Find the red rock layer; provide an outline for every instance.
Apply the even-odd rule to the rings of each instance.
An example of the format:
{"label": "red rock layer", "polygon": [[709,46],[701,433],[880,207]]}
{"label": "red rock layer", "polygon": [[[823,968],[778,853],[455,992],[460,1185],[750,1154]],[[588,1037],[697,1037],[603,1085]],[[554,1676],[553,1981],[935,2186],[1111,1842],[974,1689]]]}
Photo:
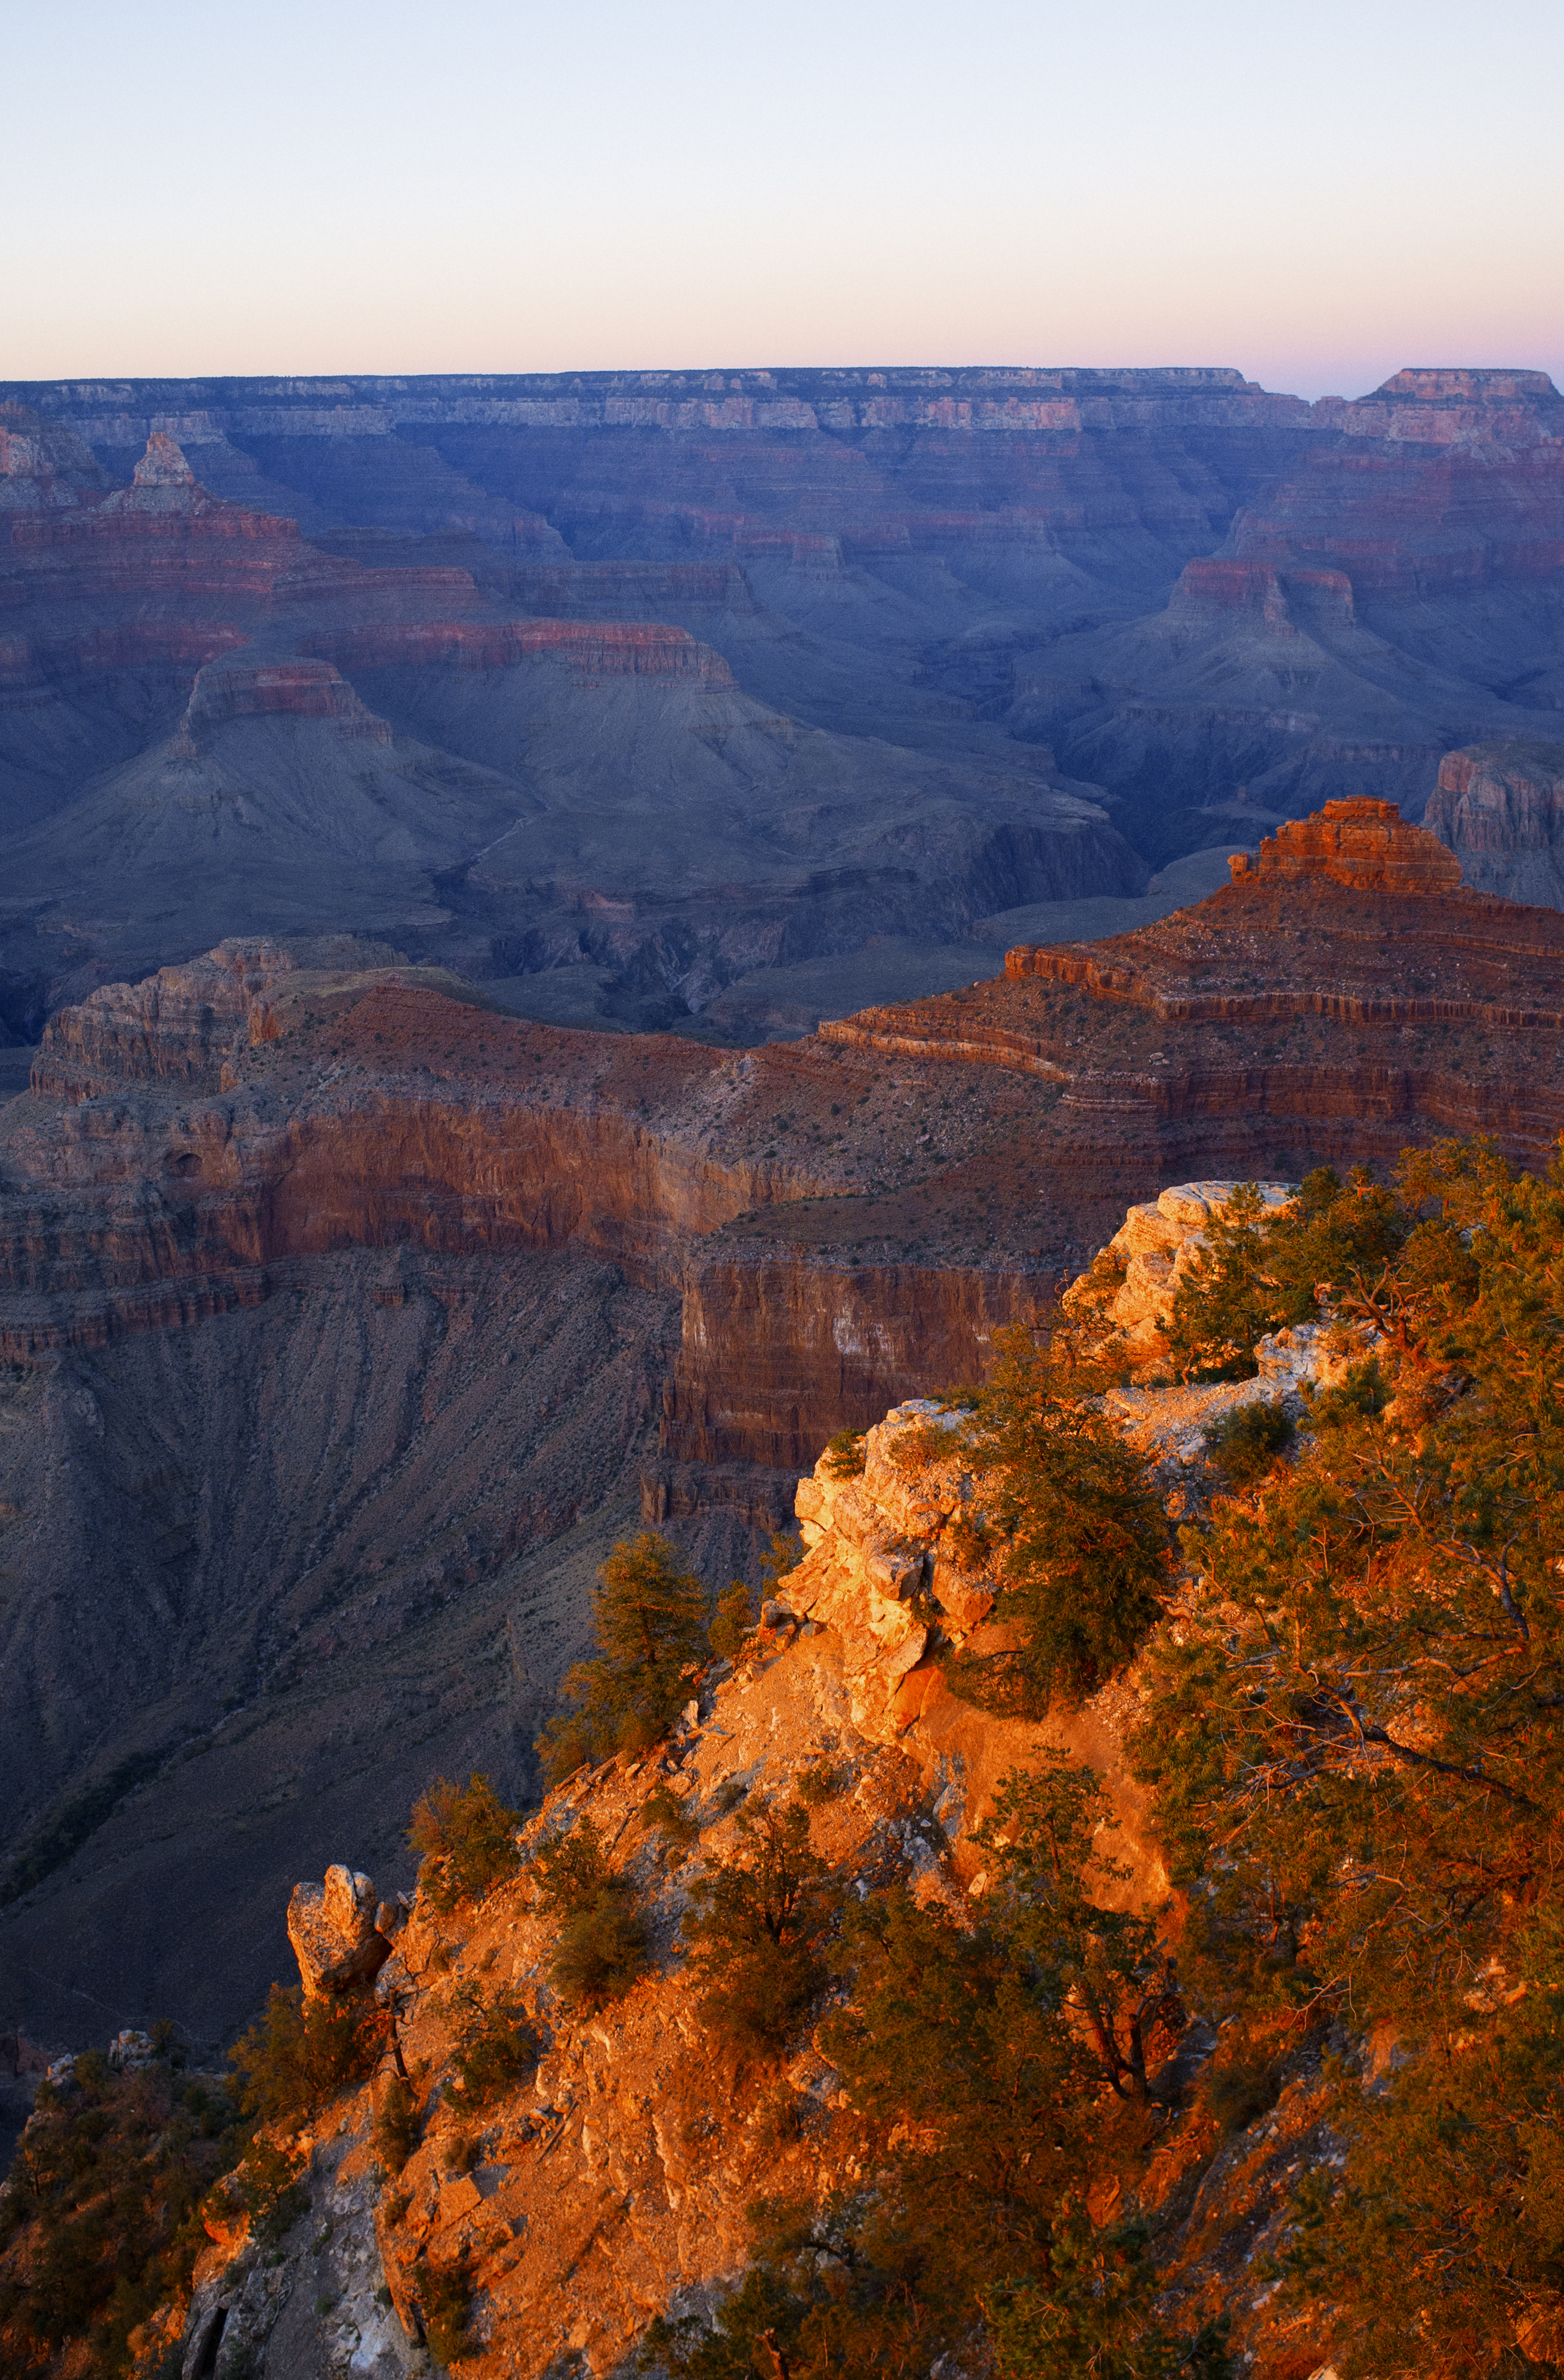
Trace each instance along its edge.
{"label": "red rock layer", "polygon": [[225,662],[220,669],[203,668],[198,675],[182,724],[182,735],[188,743],[201,731],[238,718],[273,715],[332,719],[347,733],[387,745],[393,740],[390,725],[371,713],[330,662],[312,660],[292,660],[275,663]]}
{"label": "red rock layer", "polygon": [[524,619],[494,624],[451,622],[385,625],[344,633],[322,632],[309,641],[309,651],[328,654],[349,669],[438,665],[479,671],[511,667],[537,658],[564,657],[578,673],[594,677],[630,674],[696,678],[714,685],[732,686],[731,671],[721,656],[680,628],[655,622],[600,623],[568,620]]}
{"label": "red rock layer", "polygon": [[1460,863],[1430,832],[1402,820],[1394,803],[1359,798],[1328,802],[1321,811],[1305,820],[1287,821],[1274,837],[1263,839],[1256,856],[1235,856],[1231,864],[1235,882],[1250,876],[1291,878],[1322,876],[1332,882],[1398,897],[1455,892],[1461,884]]}
{"label": "red rock layer", "polygon": [[866,1429],[890,1402],[979,1377],[987,1369],[994,1330],[1017,1323],[1037,1324],[1052,1306],[1053,1281],[1037,1273],[902,1265],[836,1265],[758,1250],[691,1261],[684,1284],[681,1348],[663,1396],[662,1449],[675,1462],[720,1463],[735,1456],[784,1472],[809,1463],[823,1410],[842,1415],[841,1427]]}

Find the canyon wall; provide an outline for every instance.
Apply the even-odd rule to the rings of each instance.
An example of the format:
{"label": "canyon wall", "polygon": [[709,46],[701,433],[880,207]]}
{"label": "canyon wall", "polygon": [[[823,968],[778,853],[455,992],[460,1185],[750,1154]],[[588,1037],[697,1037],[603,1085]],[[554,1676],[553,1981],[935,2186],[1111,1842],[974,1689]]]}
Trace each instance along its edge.
{"label": "canyon wall", "polygon": [[509,1015],[478,987],[353,938],[223,944],[196,965],[99,991],[49,1022],[30,1093],[0,1111],[0,1254],[7,1427],[0,1434],[0,1735],[15,1822],[0,1910],[0,1972],[34,2034],[67,2033],[75,1974],[132,2024],[173,2005],[209,2038],[239,2021],[273,1966],[276,1934],[212,1936],[219,1828],[259,1889],[333,1826],[373,1830],[373,1858],[395,1875],[400,1810],[432,1767],[479,1759],[516,1795],[531,1791],[530,1736],[584,1639],[593,1573],[612,1543],[645,1522],[673,1530],[716,1583],[749,1569],[825,1440],[903,1400],[982,1374],[1001,1327],[1038,1324],[1134,1203],[1189,1178],[1295,1178],[1316,1163],[1391,1165],[1406,1143],[1481,1129],[1521,1163],[1546,1163],[1564,1121],[1564,1040],[1556,990],[1564,919],[1481,895],[1342,880],[1329,822],[1291,841],[1309,866],[1252,871],[1194,908],[1096,946],[1025,947],[1009,975],[747,1052],[675,1037],[566,1031]]}
{"label": "canyon wall", "polygon": [[1564,743],[1522,741],[1483,745],[1446,755],[1440,764],[1437,786],[1425,815],[1425,825],[1449,848],[1469,885],[1529,902],[1564,907]]}
{"label": "canyon wall", "polygon": [[[1243,846],[1328,796],[1377,798],[1419,816],[1450,750],[1550,737],[1561,696],[1555,621],[1564,551],[1562,403],[1543,374],[1406,371],[1363,399],[1305,405],[1221,370],[1139,373],[976,370],[57,384],[6,393],[0,555],[0,838],[18,904],[0,922],[0,998],[25,1019],[233,935],[351,929],[477,978],[511,979],[538,1015],[661,1027],[709,1016],[746,978],[875,952],[881,998],[923,988],[931,953],[971,941],[995,915],[1084,898],[1139,898],[1152,871],[1184,855]],[[1484,887],[1551,898],[1551,876],[1487,830]],[[207,866],[192,867],[188,826],[214,825]]]}

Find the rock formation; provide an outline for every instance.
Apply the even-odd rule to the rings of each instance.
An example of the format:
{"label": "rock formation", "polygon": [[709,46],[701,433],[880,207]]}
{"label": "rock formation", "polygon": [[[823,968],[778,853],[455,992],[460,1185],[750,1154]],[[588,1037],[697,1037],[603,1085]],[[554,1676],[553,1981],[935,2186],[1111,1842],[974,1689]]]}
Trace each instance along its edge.
{"label": "rock formation", "polygon": [[[320,2348],[386,2380],[410,2368],[428,2269],[466,2258],[476,2310],[464,2363],[538,2380],[567,2353],[593,2374],[623,2370],[654,2312],[709,2307],[743,2269],[750,2200],[798,2192],[817,2200],[863,2180],[862,2143],[841,2080],[807,2030],[791,2046],[770,2087],[793,2110],[786,2124],[768,2123],[752,2071],[734,2077],[703,2017],[676,1933],[695,1869],[738,1846],[738,1807],[780,1803],[810,1779],[812,1846],[861,1893],[899,1878],[919,1900],[959,1912],[985,1890],[984,1852],[972,1839],[1001,1775],[1054,1744],[1095,1767],[1112,1796],[1119,1904],[1162,1912],[1170,1893],[1122,1750],[1140,1694],[1134,1671],[1073,1712],[1037,1725],[996,1719],[952,1699],[940,1673],[940,1652],[983,1642],[996,1581],[972,1524],[983,1512],[949,1412],[914,1402],[867,1431],[856,1474],[828,1453],[796,1489],[806,1553],[779,1585],[737,1667],[714,1665],[669,1742],[648,1757],[580,1772],[547,1799],[520,1832],[521,1871],[477,1905],[443,1918],[420,1894],[374,1987],[396,2031],[382,2076],[306,2132],[312,2208],[285,2250],[283,2288],[243,2230],[215,2224],[183,2325],[188,2364],[216,2335],[268,2380],[305,2350],[295,2303],[334,2229],[354,2244],[317,2301]],[[1250,2250],[1280,2235],[1299,2166],[1330,2154],[1318,2079],[1300,2071],[1268,2125],[1275,2156],[1226,2155],[1194,2109],[1173,2119],[1148,2187],[1152,2203],[1202,2180],[1200,2213],[1178,2228],[1170,2271],[1191,2301],[1229,2287],[1235,2229]],[[555,1925],[540,1900],[537,1852],[588,1821],[649,1914],[651,1969],[625,1997],[597,2011],[571,2008],[549,1978]],[[465,2005],[503,1993],[536,2043],[536,2070],[481,2111],[477,2159],[455,2153],[469,2118],[453,2063]],[[396,2058],[426,2101],[422,2135],[393,2187],[375,2164],[368,2127]],[[1121,1411],[1182,1497],[1190,1475],[1188,1391],[1130,1395]],[[1233,2345],[1264,2374],[1295,2368],[1297,2320],[1261,2293],[1222,2297],[1234,2315]],[[1330,1376],[1324,1330],[1294,1344],[1288,1390]],[[1169,1193],[1164,1221],[1194,1227],[1223,1186],[1203,1182]],[[1255,1391],[1244,1382],[1199,1392],[1207,1421]],[[682,1815],[678,1839],[660,1834],[652,1791]],[[367,1913],[369,1883],[334,1869],[345,1888]],[[372,2294],[380,2272],[397,2319],[388,2325]],[[309,1948],[299,1954],[307,1990],[318,1972]]]}
{"label": "rock formation", "polygon": [[[527,982],[536,1014],[660,1025],[707,1014],[734,985],[874,948],[882,998],[920,989],[937,950],[1078,932],[1067,921],[982,935],[992,916],[1074,898],[1139,898],[1148,868],[1243,841],[1331,797],[1392,798],[1415,819],[1452,747],[1551,735],[1560,691],[1552,619],[1563,549],[1558,395],[1537,373],[1406,371],[1354,404],[1270,395],[1232,372],[911,371],[162,384],[35,388],[8,408],[0,565],[0,839],[19,905],[0,922],[0,962],[30,1013],[240,932],[392,931],[416,959]],[[355,778],[326,737],[277,738],[278,702],[229,717],[229,766],[176,784],[164,766],[198,668],[242,644],[262,672],[328,661],[371,716],[411,743],[424,814],[402,794],[374,909],[354,905]],[[248,820],[254,868],[213,905],[171,877],[158,826],[180,802],[227,808],[263,783],[293,814]],[[430,837],[427,788],[458,762],[488,771],[491,805]],[[272,863],[308,813],[312,847],[297,868]]]}
{"label": "rock formation", "polygon": [[297,1961],[306,1999],[328,1998],[358,1989],[371,1982],[391,1953],[391,1943],[377,1930],[378,1898],[370,1876],[338,1864],[327,1868],[323,1885],[302,1882],[295,1887],[287,1910],[287,1938]]}
{"label": "rock formation", "polygon": [[1425,814],[1426,824],[1459,861],[1464,880],[1475,887],[1529,902],[1564,907],[1564,743],[1530,741],[1480,745],[1445,756],[1440,764],[1437,787]]}
{"label": "rock formation", "polygon": [[[1206,1245],[1206,1231],[1213,1214],[1225,1208],[1238,1184],[1225,1181],[1181,1184],[1163,1191],[1156,1200],[1131,1207],[1125,1221],[1099,1254],[1092,1272],[1079,1277],[1061,1302],[1067,1314],[1095,1310],[1123,1343],[1134,1363],[1152,1364],[1168,1353],[1163,1326],[1183,1282],[1199,1265]],[[1257,1185],[1267,1212],[1283,1212],[1294,1197],[1293,1185],[1267,1183]]]}
{"label": "rock formation", "polygon": [[[262,1896],[327,1859],[321,1828],[366,1826],[364,1865],[404,1882],[385,1797],[409,1802],[432,1767],[494,1763],[513,1793],[527,1790],[527,1745],[580,1640],[594,1566],[639,1519],[673,1530],[723,1581],[789,1513],[793,1482],[832,1432],[985,1370],[997,1328],[1047,1323],[1062,1280],[1084,1270],[1144,1184],[1297,1178],[1317,1162],[1391,1164],[1409,1141],[1481,1130],[1521,1162],[1546,1162],[1564,1118],[1558,916],[1464,892],[1402,900],[1320,875],[1235,882],[1182,917],[1107,943],[1035,951],[1016,975],[746,1054],[671,1038],[572,1033],[514,1019],[450,974],[402,965],[384,944],[236,942],[135,986],[107,987],[51,1022],[37,1055],[37,1089],[0,1116],[6,1432],[0,1434],[0,1561],[14,1633],[0,1685],[0,1745],[19,1824],[0,1950],[15,2009],[39,2034],[65,2030],[69,2004],[40,1990],[45,1944],[115,1942],[114,1985],[127,2023],[174,2009],[207,2039],[237,2022],[273,1951],[241,1928],[214,1935],[212,1892],[239,1866]],[[148,1926],[141,1860],[186,1921]],[[333,1748],[346,1724],[373,1750],[344,1768]],[[462,1682],[432,1698],[432,1670]]]}
{"label": "rock formation", "polygon": [[1403,821],[1394,803],[1360,799],[1328,802],[1314,818],[1282,826],[1276,836],[1263,840],[1255,856],[1235,855],[1231,865],[1234,882],[1249,877],[1289,879],[1324,877],[1333,882],[1397,898],[1454,892],[1463,881],[1460,863],[1430,832]]}

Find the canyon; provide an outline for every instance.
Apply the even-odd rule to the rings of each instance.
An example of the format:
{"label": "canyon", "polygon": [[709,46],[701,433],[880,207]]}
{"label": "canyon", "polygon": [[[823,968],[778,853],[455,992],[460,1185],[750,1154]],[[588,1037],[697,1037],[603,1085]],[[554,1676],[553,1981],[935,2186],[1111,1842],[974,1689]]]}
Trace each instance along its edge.
{"label": "canyon", "polygon": [[1225,371],[976,370],[0,385],[0,2012],[23,2059],[171,2016],[203,2055],[226,2042],[288,1964],[287,1891],[345,1854],[392,1891],[412,1881],[405,1813],[433,1774],[483,1768],[525,1806],[540,1791],[532,1740],[585,1642],[591,1585],[610,1548],[645,1524],[667,1532],[711,1585],[752,1582],[828,1439],[988,1369],[999,1332],[1049,1328],[1065,1284],[1168,1184],[1394,1165],[1401,1148],[1469,1133],[1540,1170],[1562,1130],[1564,401],[1540,373],[1402,371],[1368,397],[1303,403]]}
{"label": "canyon", "polygon": [[1402,1147],[1479,1132],[1518,1163],[1544,1165],[1564,1123],[1558,970],[1564,916],[1449,884],[1450,855],[1425,832],[1362,799],[1284,829],[1207,900],[1115,939],[1013,948],[1006,975],[743,1050],[680,1036],[580,1031],[515,1016],[474,984],[366,938],[237,939],[137,983],[105,986],[47,1021],[26,1092],[0,1111],[0,1523],[6,1857],[0,1946],[6,2004],[35,2040],[173,2013],[200,2043],[224,2040],[285,1962],[283,1886],[343,1842],[389,1886],[408,1876],[402,1815],[433,1770],[485,1767],[519,1800],[536,1791],[530,1741],[584,1641],[590,1581],[612,1544],[646,1522],[668,1530],[714,1585],[748,1575],[828,1438],[988,1366],[998,1329],[1042,1325],[1134,1202],[1186,1179],[1297,1178],[1315,1164],[1393,1166]]}
{"label": "canyon", "polygon": [[[373,2085],[347,2089],[291,2131],[304,2204],[270,2247],[232,2185],[209,2198],[193,2286],[147,2324],[138,2362],[176,2340],[183,2371],[310,2376],[346,2364],[383,2380],[422,2370],[430,2272],[463,2263],[471,2303],[463,2366],[541,2376],[567,2354],[593,2374],[629,2370],[652,2313],[712,2313],[747,2261],[756,2193],[850,2194],[871,2168],[872,2136],[813,2023],[775,2060],[739,2058],[709,2023],[678,1932],[701,1865],[745,1855],[745,1813],[801,1796],[813,1852],[859,1895],[903,1888],[920,1907],[964,1924],[988,1887],[995,1847],[979,1832],[1005,1772],[1062,1753],[1103,1779],[1111,1905],[1165,1913],[1170,1888],[1127,1744],[1146,1691],[1136,1670],[1043,1721],[996,1718],[952,1694],[939,1654],[986,1642],[999,1583],[954,1413],[915,1400],[868,1427],[855,1464],[823,1456],[794,1487],[803,1548],[737,1656],[707,1665],[671,1738],[645,1756],[585,1767],[544,1798],[516,1836],[520,1870],[452,1911],[430,1890],[379,1898],[373,1878],[336,1864],[287,1900],[288,1932],[308,2001],[329,2010],[369,1991],[394,2028]],[[1244,2287],[1245,2269],[1287,2237],[1291,2178],[1332,2154],[1317,2042],[1287,2052],[1275,2114],[1225,2131],[1195,2087],[1218,2045],[1216,2027],[1197,2019],[1169,2070],[1179,2093],[1137,2158],[1136,2194],[1158,2232],[1162,2289],[1185,2326],[1213,2310],[1232,2315],[1231,2348],[1272,2375],[1328,2349],[1330,2322]],[[1199,1428],[1259,1396],[1290,1398],[1341,1378],[1361,1345],[1352,1333],[1321,1327],[1261,1342],[1258,1381],[1117,1395],[1168,1496],[1182,1509],[1207,1489]],[[596,2007],[573,2005],[552,1965],[557,1925],[539,1854],[590,1828],[644,1913],[649,1958],[632,1990]],[[490,1998],[526,2028],[527,2052],[511,2086],[488,2094],[468,2154],[458,2058],[466,2012]],[[1186,1184],[1131,1214],[1121,1236],[1188,1255],[1232,1184]],[[394,2179],[374,2119],[397,2074],[411,2076],[425,2107],[418,2138]]]}
{"label": "canyon", "polygon": [[1303,402],[1218,369],[1156,371],[973,370],[76,382],[0,385],[0,1022],[16,1050],[92,987],[191,959],[226,936],[357,930],[480,982],[540,1022],[677,1030],[731,1047],[809,1031],[820,1018],[991,976],[1009,945],[1141,925],[1221,880],[1228,853],[1333,796],[1388,799],[1433,826],[1485,891],[1554,900],[1548,804],[1451,791],[1464,755],[1527,754],[1528,785],[1557,780],[1564,545],[1564,403],[1540,372],[1402,370],[1367,397]]}

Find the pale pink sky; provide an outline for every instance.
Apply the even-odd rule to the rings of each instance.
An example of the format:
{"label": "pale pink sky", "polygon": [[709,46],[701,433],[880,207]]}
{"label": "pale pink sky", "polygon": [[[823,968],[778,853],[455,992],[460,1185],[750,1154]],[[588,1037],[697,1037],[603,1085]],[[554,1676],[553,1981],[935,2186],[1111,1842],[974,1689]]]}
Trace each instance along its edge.
{"label": "pale pink sky", "polygon": [[0,378],[295,371],[520,370],[841,362],[1232,363],[1273,387],[1357,394],[1403,363],[1520,363],[1564,375],[1564,152],[1555,121],[1564,80],[1564,12],[1556,0],[1494,0],[1481,12],[1438,0],[1320,0],[1307,12],[1232,0],[1125,0],[1114,10],[1051,0],[799,0],[767,11],[701,0],[547,7],[508,0],[282,0],[262,14],[227,0],[55,0],[13,17],[6,38],[7,227]]}

